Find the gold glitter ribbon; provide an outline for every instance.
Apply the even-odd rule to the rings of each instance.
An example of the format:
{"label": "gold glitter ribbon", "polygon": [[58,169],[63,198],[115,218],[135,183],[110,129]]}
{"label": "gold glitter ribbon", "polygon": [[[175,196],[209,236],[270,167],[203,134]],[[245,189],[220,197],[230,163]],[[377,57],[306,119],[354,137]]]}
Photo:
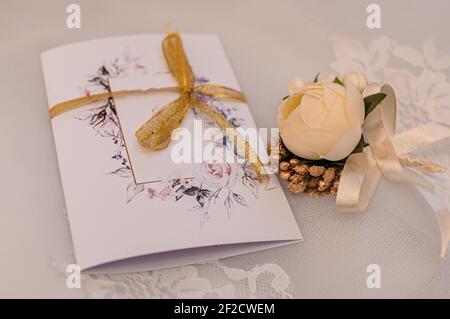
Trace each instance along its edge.
{"label": "gold glitter ribbon", "polygon": [[190,107],[196,108],[225,132],[243,156],[251,164],[259,181],[263,181],[268,177],[263,164],[255,151],[251,148],[249,143],[238,131],[235,126],[231,123],[219,112],[203,100],[202,96],[242,102],[246,101],[243,93],[228,87],[216,85],[204,84],[195,86],[195,77],[184,50],[182,40],[178,33],[169,31],[162,43],[162,48],[166,62],[172,75],[178,83],[178,87],[156,89],[152,88],[145,90],[125,90],[92,95],[63,102],[52,107],[49,112],[51,118],[63,112],[88,104],[108,98],[150,93],[154,91],[178,91],[180,96],[163,107],[140,127],[136,131],[135,136],[141,145],[152,150],[160,150],[165,148],[170,144],[172,132],[181,125]]}
{"label": "gold glitter ribbon", "polygon": [[[450,128],[444,124],[433,123],[417,127],[399,134],[395,134],[396,110],[396,100],[394,90],[388,85],[379,86],[379,91],[387,95],[382,102],[366,117],[363,127],[364,136],[369,144],[361,153],[356,153],[349,156],[343,169],[339,184],[337,196],[337,209],[341,211],[362,211],[367,208],[376,190],[382,175],[391,181],[411,183],[425,188],[439,195],[439,191],[420,174],[413,174],[412,170],[405,171],[406,167],[416,168],[424,172],[434,173],[447,171],[442,167],[434,164],[409,157],[405,154],[450,137]],[[447,207],[436,213],[441,233],[441,257],[444,257],[450,238],[450,212]]]}

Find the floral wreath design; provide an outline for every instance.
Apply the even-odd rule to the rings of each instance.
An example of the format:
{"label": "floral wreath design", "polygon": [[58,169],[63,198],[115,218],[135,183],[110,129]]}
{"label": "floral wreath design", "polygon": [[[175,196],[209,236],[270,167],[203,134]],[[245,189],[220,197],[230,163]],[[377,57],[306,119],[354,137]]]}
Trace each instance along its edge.
{"label": "floral wreath design", "polygon": [[[209,208],[213,205],[222,203],[229,218],[235,205],[248,206],[245,193],[250,193],[254,198],[258,198],[258,187],[257,178],[250,165],[245,162],[241,164],[215,163],[209,163],[203,162],[199,173],[190,178],[173,178],[158,184],[158,187],[147,187],[147,184],[136,184],[131,180],[126,189],[126,202],[130,203],[138,194],[146,193],[148,199],[170,200],[177,201],[189,199],[193,202],[191,210],[200,211],[202,224],[209,219]],[[124,141],[120,128],[115,102],[113,98],[109,98],[100,105],[81,112],[74,117],[79,120],[84,121],[102,137],[110,139],[114,147],[111,158],[118,163],[118,167],[107,173],[124,178],[132,179],[132,172],[127,155]],[[133,74],[147,74],[148,68],[141,62],[142,57],[132,55],[127,47],[121,56],[102,64],[94,75],[89,75],[86,84],[80,87],[81,94],[88,95],[103,92],[111,92],[110,79],[124,77]],[[235,107],[223,107],[222,103],[215,98],[203,97],[231,122],[237,128],[244,120],[234,114],[239,109]],[[217,143],[233,151],[236,159],[236,163],[242,162],[242,158],[236,151],[228,138],[224,135],[222,139]],[[210,82],[206,77],[197,77],[195,81],[199,84]],[[213,122],[207,121],[206,126],[213,126]],[[194,108],[194,117],[200,116]],[[241,192],[244,188],[248,192]]]}

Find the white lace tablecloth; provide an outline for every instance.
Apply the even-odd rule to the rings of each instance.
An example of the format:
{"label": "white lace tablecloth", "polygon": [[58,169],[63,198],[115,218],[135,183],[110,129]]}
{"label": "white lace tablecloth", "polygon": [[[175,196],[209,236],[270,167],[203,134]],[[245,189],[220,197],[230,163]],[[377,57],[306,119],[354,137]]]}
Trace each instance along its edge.
{"label": "white lace tablecloth", "polygon": [[[0,108],[0,127],[3,144],[0,201],[0,297],[129,297],[133,298],[208,297],[232,298],[373,297],[450,297],[450,259],[439,259],[439,235],[437,225],[428,203],[416,188],[383,181],[368,212],[352,214],[336,213],[333,198],[320,199],[286,194],[305,239],[303,243],[202,264],[142,273],[114,275],[83,275],[82,289],[67,289],[64,275],[65,265],[73,260],[69,231],[63,211],[64,203],[48,116],[39,58],[40,51],[62,44],[99,37],[138,33],[158,33],[169,21],[184,32],[215,33],[220,35],[257,122],[260,127],[274,127],[278,101],[285,95],[287,83],[294,78],[309,79],[317,73],[340,73],[349,70],[365,72],[371,81],[388,82],[395,88],[399,102],[398,127],[399,131],[432,121],[450,122],[450,44],[447,40],[449,3],[442,1],[430,5],[425,1],[378,1],[382,9],[382,29],[370,30],[365,25],[367,3],[363,1],[329,2],[293,1],[104,1],[78,1],[82,10],[82,29],[70,30],[65,27],[66,3],[59,1],[4,1],[0,5],[0,37],[2,41],[0,64],[3,79],[0,91],[3,102]],[[368,264],[378,264],[381,268],[381,289],[369,289],[366,284]],[[449,143],[443,143],[426,154],[449,166]]]}

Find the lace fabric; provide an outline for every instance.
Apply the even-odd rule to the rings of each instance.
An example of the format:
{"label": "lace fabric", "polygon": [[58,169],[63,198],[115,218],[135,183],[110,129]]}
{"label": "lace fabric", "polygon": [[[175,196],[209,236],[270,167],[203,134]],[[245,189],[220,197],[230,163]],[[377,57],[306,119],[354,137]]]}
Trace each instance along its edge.
{"label": "lace fabric", "polygon": [[[291,290],[289,286],[289,277],[279,265],[268,263],[256,266],[248,270],[229,267],[217,261],[207,263],[197,264],[155,271],[119,274],[83,274],[81,278],[82,286],[88,298],[221,298],[292,298]],[[68,264],[58,259],[52,259],[52,266],[64,275]]]}

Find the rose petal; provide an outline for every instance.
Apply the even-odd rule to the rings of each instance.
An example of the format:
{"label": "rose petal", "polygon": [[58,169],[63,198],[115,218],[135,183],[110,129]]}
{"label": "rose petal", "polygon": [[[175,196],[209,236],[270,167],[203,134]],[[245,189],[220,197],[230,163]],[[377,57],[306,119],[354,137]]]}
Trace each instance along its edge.
{"label": "rose petal", "polygon": [[298,107],[302,99],[303,95],[301,94],[296,94],[294,95],[289,97],[280,103],[278,115],[279,118],[287,119],[292,111]]}
{"label": "rose petal", "polygon": [[342,134],[351,127],[351,124],[349,123],[345,109],[345,101],[337,96],[334,102],[330,107],[329,111],[324,118],[322,118],[320,125],[321,126],[317,128],[322,128],[330,131],[337,135],[341,135]]}
{"label": "rose petal", "polygon": [[293,153],[305,159],[316,160],[321,158],[321,154],[326,154],[331,148],[337,139],[336,135],[328,131],[320,129],[307,129],[302,132],[292,129],[280,130],[281,138],[288,149]]}
{"label": "rose petal", "polygon": [[343,99],[345,98],[346,90],[342,85],[334,83],[324,83],[324,89],[325,87],[324,96],[326,99],[325,95],[336,95],[341,98]]}
{"label": "rose petal", "polygon": [[324,129],[308,129],[302,133],[299,137],[304,145],[310,149],[317,151],[320,154],[324,154],[328,152],[335,143],[337,139],[336,133],[335,135],[334,132],[328,131]]}
{"label": "rose petal", "polygon": [[315,160],[320,159],[320,154],[316,151],[315,151],[302,144],[302,139],[300,139],[298,134],[294,133],[296,132],[292,130],[280,129],[280,135],[282,140],[284,144],[288,149],[292,153],[303,158],[308,159]]}
{"label": "rose petal", "polygon": [[291,95],[291,96],[295,94],[300,93],[302,92],[304,87],[305,87],[305,83],[304,82],[300,80],[296,80],[288,84],[288,87],[289,95]]}
{"label": "rose petal", "polygon": [[363,97],[359,90],[352,84],[348,83],[346,87],[346,109],[347,117],[349,121],[351,126],[357,125],[361,126],[364,121],[365,114],[365,110]]}
{"label": "rose petal", "polygon": [[337,140],[333,147],[324,155],[322,157],[328,160],[333,161],[337,161],[342,159],[349,155],[357,146],[361,138],[362,130],[360,125],[356,125],[349,130]]}
{"label": "rose petal", "polygon": [[320,127],[322,121],[327,114],[327,112],[322,102],[322,99],[317,98],[310,95],[305,95],[302,100],[299,107],[301,118],[308,127]]}

